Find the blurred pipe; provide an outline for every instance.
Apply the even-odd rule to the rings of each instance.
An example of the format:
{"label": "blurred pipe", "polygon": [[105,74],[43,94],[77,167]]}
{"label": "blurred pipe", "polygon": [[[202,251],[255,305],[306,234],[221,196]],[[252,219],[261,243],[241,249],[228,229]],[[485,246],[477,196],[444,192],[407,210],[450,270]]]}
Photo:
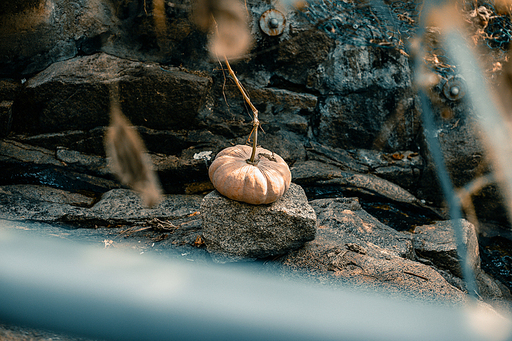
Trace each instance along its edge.
{"label": "blurred pipe", "polygon": [[500,184],[500,188],[505,199],[505,203],[510,217],[512,217],[512,165],[510,161],[512,157],[512,145],[510,137],[512,133],[512,128],[509,121],[501,112],[496,103],[497,98],[493,94],[489,88],[488,82],[483,75],[473,50],[465,44],[465,40],[457,27],[447,25],[444,40],[447,52],[455,64],[460,75],[464,77],[468,96],[467,97],[475,112],[474,118],[482,129],[483,137],[491,156],[489,159],[492,163],[496,178]]}
{"label": "blurred pipe", "polygon": [[[113,249],[102,249],[69,242],[31,237],[26,233],[8,231],[0,227],[0,320],[7,323],[24,324],[109,340],[384,340],[504,340],[511,336],[511,322],[487,311],[423,303],[416,301],[402,301],[343,288],[333,289],[254,274],[243,268],[235,269],[211,265],[207,267],[138,255]],[[488,321],[498,321],[498,327]],[[487,326],[493,326],[490,334]]]}
{"label": "blurred pipe", "polygon": [[419,94],[422,106],[422,116],[425,134],[426,139],[436,167],[436,171],[445,198],[449,207],[449,212],[451,220],[451,225],[455,235],[457,246],[457,251],[460,261],[464,279],[470,296],[476,299],[478,294],[474,272],[468,258],[468,251],[464,242],[463,229],[461,222],[462,217],[461,202],[452,185],[439,142],[435,135],[437,128],[434,122],[434,115],[428,99],[423,90],[419,90]]}
{"label": "blurred pipe", "polygon": [[[461,202],[455,191],[448,172],[440,144],[435,133],[437,129],[431,104],[423,88],[422,83],[418,85],[418,94],[421,102],[422,118],[426,140],[436,168],[436,172],[445,198],[449,208],[449,212],[457,245],[457,251],[460,261],[463,275],[469,295],[475,300],[478,296],[475,275],[467,255],[468,253],[466,245],[464,243],[463,228],[460,220],[462,217]],[[424,37],[426,30],[426,20],[430,16],[431,11],[442,10],[445,1],[441,0],[429,0],[425,1],[420,23],[420,28],[418,32],[418,37]],[[425,51],[421,42],[415,51],[414,66],[415,77],[421,81],[427,76],[423,75]]]}

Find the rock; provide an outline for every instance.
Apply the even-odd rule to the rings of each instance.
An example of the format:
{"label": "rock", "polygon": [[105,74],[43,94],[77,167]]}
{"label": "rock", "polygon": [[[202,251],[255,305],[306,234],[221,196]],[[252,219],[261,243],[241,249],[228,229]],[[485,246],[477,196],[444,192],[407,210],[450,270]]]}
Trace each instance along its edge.
{"label": "rock", "polygon": [[[310,26],[309,28],[303,28],[291,34],[288,40],[278,45],[276,61],[277,66],[276,73],[278,77],[289,83],[305,85],[312,88],[311,80],[316,74],[318,66],[327,59],[330,51],[334,45],[334,41],[324,33]],[[274,80],[274,82],[279,82],[279,80]]]}
{"label": "rock", "polygon": [[36,200],[59,204],[64,204],[81,207],[87,207],[92,206],[94,199],[90,197],[78,193],[74,193],[59,189],[38,185],[33,185],[21,184],[19,185],[14,185],[0,186],[0,192],[6,194],[18,197],[23,197],[28,200]]}
{"label": "rock", "polygon": [[107,1],[93,0],[80,0],[72,2],[62,0],[42,1],[31,0],[29,1],[18,1],[19,4],[9,6],[6,11],[0,11],[0,20],[2,24],[0,28],[0,34],[3,38],[0,42],[0,76],[10,76],[29,75],[42,70],[52,63],[75,57],[85,44],[95,40],[100,43],[100,36],[106,34],[117,26],[117,18],[111,15],[115,7]]}
{"label": "rock", "polygon": [[334,245],[342,246],[347,243],[351,243],[361,245],[367,250],[367,254],[375,258],[400,257],[412,259],[414,254],[412,244],[411,235],[407,233],[399,232],[389,227],[382,223],[362,209],[357,198],[338,198],[334,199],[322,199],[312,200],[310,203],[317,214],[318,226],[316,240],[328,241]]}
{"label": "rock", "polygon": [[[0,184],[36,184],[74,191],[83,191],[95,193],[102,193],[114,188],[122,187],[108,175],[108,171],[105,166],[105,160],[98,157],[85,155],[67,150],[59,152],[53,151],[40,147],[23,144],[12,140],[1,140],[0,145],[0,162],[2,169],[0,176]],[[60,159],[56,156],[60,154]]]}
{"label": "rock", "polygon": [[144,126],[155,129],[168,130],[191,129],[196,123],[196,116],[203,103],[211,81],[208,77],[182,71],[177,68],[163,67],[157,64],[136,62],[118,58],[101,53],[90,56],[79,57],[63,62],[55,63],[28,81],[20,96],[26,99],[19,104],[14,115],[13,130],[20,132],[41,133],[57,132],[67,130],[87,130],[109,124],[110,97],[109,91],[113,83],[119,87],[119,99],[124,114],[130,119],[132,124]]}
{"label": "rock", "polygon": [[0,138],[7,136],[9,133],[11,128],[12,118],[12,107],[14,102],[12,101],[0,101]]}
{"label": "rock", "polygon": [[39,147],[29,146],[15,141],[9,140],[2,140],[0,143],[0,155],[3,159],[7,160],[11,160],[14,162],[18,162],[49,165],[62,166],[62,163],[56,160],[53,152],[47,149]]}
{"label": "rock", "polygon": [[320,117],[316,137],[319,142],[326,145],[346,149],[380,149],[386,151],[402,150],[411,148],[411,143],[418,133],[419,125],[419,113],[415,107],[414,94],[410,88],[401,89],[381,90],[376,91],[368,89],[364,92],[349,93],[343,96],[335,95],[329,96],[319,104]]}
{"label": "rock", "polygon": [[382,90],[403,89],[411,87],[411,73],[408,58],[395,49],[383,49],[378,47],[368,46],[354,46],[343,44],[338,41],[333,51],[329,53],[327,60],[321,64],[314,80],[314,86],[324,95],[336,90],[338,93],[343,94],[365,92],[376,86]]}
{"label": "rock", "polygon": [[191,221],[193,217],[199,214],[199,208],[203,197],[198,195],[165,195],[163,201],[153,209],[144,208],[138,194],[128,189],[115,189],[105,193],[98,202],[93,205],[93,198],[63,190],[37,185],[10,185],[8,186],[0,186],[0,219],[17,220],[25,220],[45,222],[64,222],[72,225],[89,227],[96,225],[121,225],[146,223],[150,225],[153,220]]}
{"label": "rock", "polygon": [[[427,135],[434,135],[439,142],[446,168],[454,187],[458,189],[470,185],[472,181],[480,181],[482,176],[493,174],[491,158],[489,156],[491,151],[486,146],[485,138],[492,138],[492,136],[484,136],[475,117],[474,107],[466,100],[451,101],[441,96],[436,101],[433,111],[434,119],[436,126],[434,131],[423,131],[419,136],[418,142],[422,156],[426,162],[416,189],[415,194],[429,202],[441,207],[445,207],[444,196],[438,179],[437,170],[426,140]],[[471,200],[478,220],[497,222],[510,227],[509,216],[498,184],[494,180],[471,194]],[[434,89],[434,91],[441,91],[443,83],[441,81]],[[503,157],[496,153],[491,153],[495,157]]]}
{"label": "rock", "polygon": [[440,218],[439,213],[424,204],[417,198],[407,191],[394,183],[383,179],[371,174],[361,174],[342,170],[334,165],[329,165],[316,161],[307,161],[303,162],[299,162],[291,168],[292,177],[296,183],[314,188],[335,188],[338,193],[342,192],[356,196],[368,196],[387,200],[409,205],[412,205],[430,215]]}
{"label": "rock", "polygon": [[397,50],[389,51],[375,47],[346,45],[338,42],[335,48],[318,68],[315,77],[311,79],[313,87],[325,96],[319,103],[319,122],[315,134],[319,142],[325,145],[347,149],[383,149],[387,151],[411,149],[411,143],[418,134],[420,126],[420,119],[414,92],[411,87],[411,74],[407,58]]}
{"label": "rock", "polygon": [[[404,291],[408,291],[415,292],[415,295],[429,299],[441,299],[453,301],[464,301],[464,295],[450,284],[437,272],[430,267],[411,260],[395,257],[388,259],[380,259],[347,250],[337,255],[330,261],[329,270],[333,271],[333,275],[347,279],[347,282],[358,287],[376,287],[381,288],[387,291],[404,293]],[[411,294],[405,293],[406,297]]]}
{"label": "rock", "polygon": [[305,277],[310,280],[332,285],[350,285],[358,290],[369,291],[376,290],[401,297],[409,297],[424,300],[439,300],[452,302],[463,302],[466,294],[449,283],[433,268],[415,261],[412,245],[412,234],[403,232],[398,232],[381,223],[362,209],[356,198],[315,199],[311,203],[318,217],[318,224],[315,240],[308,242],[301,248],[284,255],[278,262],[284,266],[281,271],[290,271],[300,277]]}
{"label": "rock", "polygon": [[509,311],[512,307],[512,296],[510,290],[504,285],[490,276],[481,269],[477,269],[475,274],[476,278],[477,289],[480,296],[486,302],[490,304],[494,307],[498,309],[498,311]]}
{"label": "rock", "polygon": [[[463,275],[459,257],[457,251],[457,245],[451,221],[444,221],[429,225],[419,226],[414,229],[413,244],[414,250],[419,258],[419,261],[433,267],[451,284],[464,292],[467,292],[467,286],[463,279]],[[463,229],[463,242],[468,251],[468,260],[474,274],[477,288],[479,296],[486,302],[500,309],[509,309],[512,296],[509,289],[483,271],[480,267],[481,259],[480,261],[479,246],[475,226],[462,218],[460,222]]]}
{"label": "rock", "polygon": [[[414,229],[413,245],[415,252],[420,258],[425,259],[438,268],[444,270],[448,271],[459,278],[463,278],[463,272],[461,267],[457,250],[457,243],[451,221],[443,221],[430,225],[419,226]],[[459,220],[459,223],[463,230],[463,242],[467,250],[467,258],[470,265],[474,271],[480,267],[480,261],[478,241],[474,225],[465,220]]]}
{"label": "rock", "polygon": [[55,154],[55,158],[60,161],[67,165],[73,166],[74,168],[78,168],[85,169],[89,172],[104,176],[111,173],[108,167],[106,159],[102,157],[94,155],[88,155],[63,147],[57,147]]}
{"label": "rock", "polygon": [[297,134],[287,131],[281,130],[274,133],[267,133],[260,137],[259,140],[262,146],[271,151],[279,155],[289,164],[294,164],[295,162],[302,161],[306,159],[306,151],[304,147],[303,143],[297,135]]}
{"label": "rock", "polygon": [[79,221],[83,220],[100,221],[111,224],[120,223],[131,223],[151,220],[155,218],[162,219],[176,219],[191,216],[198,214],[201,201],[203,197],[198,195],[165,195],[163,201],[153,208],[147,208],[143,206],[139,196],[133,191],[126,189],[116,189],[105,193],[97,203],[83,216],[70,217]]}
{"label": "rock", "polygon": [[358,173],[370,173],[398,185],[411,192],[416,190],[421,180],[421,176],[425,163],[422,157],[417,152],[409,151],[396,151],[392,153],[387,153],[377,150],[360,149],[352,150],[348,150],[326,146],[310,140],[310,148],[307,148],[307,159],[321,162],[338,166],[342,170]]}
{"label": "rock", "polygon": [[304,186],[311,185],[315,185],[319,181],[333,179],[341,176],[341,172],[339,167],[334,165],[317,161],[311,160],[306,161],[298,162],[293,165],[290,169],[292,174],[292,178],[295,182]]}
{"label": "rock", "polygon": [[277,201],[268,205],[252,205],[234,201],[224,197],[215,190],[206,196],[201,205],[201,213],[203,221],[203,234],[207,249],[217,261],[237,261],[242,259],[261,258],[283,254],[300,247],[306,242],[315,238],[316,215],[308,203],[304,192],[300,186],[292,183],[288,191]]}
{"label": "rock", "polygon": [[361,173],[368,173],[370,170],[370,168],[357,160],[353,155],[353,153],[343,149],[325,146],[311,140],[310,147],[307,151],[308,153],[308,159],[322,162],[327,164],[331,164],[337,166],[342,170],[351,171]]}
{"label": "rock", "polygon": [[49,133],[32,135],[18,134],[9,136],[13,140],[25,144],[41,147],[51,150],[56,150],[60,147],[65,147],[72,150],[83,153],[105,156],[104,145],[104,138],[106,131],[106,127],[99,127],[88,131],[78,130],[65,131],[54,133]]}
{"label": "rock", "polygon": [[23,188],[7,187],[8,188],[0,191],[0,219],[27,221],[54,222],[60,221],[65,217],[69,215],[80,215],[84,208],[73,206],[63,200],[73,198],[62,191],[58,192],[54,189],[42,187],[32,187],[29,192],[27,187]]}

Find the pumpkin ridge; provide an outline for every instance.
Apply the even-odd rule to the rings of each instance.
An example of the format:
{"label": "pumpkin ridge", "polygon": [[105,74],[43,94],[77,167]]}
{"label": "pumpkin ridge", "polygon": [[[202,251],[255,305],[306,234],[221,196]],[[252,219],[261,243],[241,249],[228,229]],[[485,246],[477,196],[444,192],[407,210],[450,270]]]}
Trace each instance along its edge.
{"label": "pumpkin ridge", "polygon": [[248,202],[252,204],[258,204],[265,203],[267,200],[268,191],[266,178],[259,167],[255,165],[248,164],[248,170],[244,181],[243,192],[244,198],[249,198]]}
{"label": "pumpkin ridge", "polygon": [[283,195],[287,188],[286,187],[285,181],[281,173],[278,169],[267,167],[262,166],[260,170],[264,173],[267,183],[267,195],[268,199],[273,201]]}
{"label": "pumpkin ridge", "polygon": [[[243,192],[243,180],[246,174],[242,174],[243,172],[247,173],[247,168],[245,165],[241,165],[240,161],[237,160],[230,163],[224,164],[217,169],[220,175],[226,174],[226,176],[216,176],[214,184],[215,188],[222,194],[230,198],[235,200],[239,200]],[[242,193],[239,192],[242,190]]]}

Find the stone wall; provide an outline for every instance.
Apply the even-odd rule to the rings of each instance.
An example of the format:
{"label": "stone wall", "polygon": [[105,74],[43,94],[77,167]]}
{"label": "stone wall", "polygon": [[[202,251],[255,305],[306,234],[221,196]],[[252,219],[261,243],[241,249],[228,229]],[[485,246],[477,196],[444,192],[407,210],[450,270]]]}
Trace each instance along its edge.
{"label": "stone wall", "polygon": [[[194,154],[211,150],[214,154],[223,148],[238,143],[245,143],[251,129],[251,117],[238,90],[218,61],[210,57],[206,49],[208,36],[190,23],[191,2],[187,0],[166,2],[166,35],[155,29],[152,0],[19,0],[0,5],[5,8],[0,17],[0,106],[1,134],[12,140],[53,150],[63,146],[85,154],[103,155],[103,134],[109,119],[109,90],[118,86],[122,110],[138,129],[155,159],[164,188],[169,192],[194,192],[209,188],[204,161],[193,159]],[[263,130],[259,143],[279,154],[293,167],[313,160],[336,166],[341,170],[375,174],[400,186],[434,206],[442,206],[443,200],[428,150],[424,142],[419,107],[413,83],[413,75],[407,55],[393,48],[345,45],[328,37],[295,12],[282,9],[287,19],[284,32],[277,36],[267,36],[258,26],[259,16],[272,7],[270,1],[248,0],[247,5],[254,43],[249,55],[232,65],[259,112]],[[462,186],[486,168],[482,148],[475,136],[467,104],[449,102],[456,114],[440,122],[440,135],[448,166],[458,187]],[[499,194],[491,186],[487,190],[480,216],[496,218],[499,211]],[[312,186],[318,180],[327,179],[307,179]]]}

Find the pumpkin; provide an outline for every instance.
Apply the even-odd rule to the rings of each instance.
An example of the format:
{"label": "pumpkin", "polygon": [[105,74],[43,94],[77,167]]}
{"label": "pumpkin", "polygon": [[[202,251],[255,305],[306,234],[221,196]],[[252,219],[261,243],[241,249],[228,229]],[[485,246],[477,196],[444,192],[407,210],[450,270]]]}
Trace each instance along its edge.
{"label": "pumpkin", "polygon": [[270,151],[263,148],[257,148],[255,162],[250,164],[249,160],[252,152],[252,147],[244,145],[238,145],[224,149],[218,153],[215,159],[209,169],[209,176],[216,190],[223,195],[231,199],[251,204],[269,204],[279,199],[289,188],[291,181],[291,174],[288,165],[279,155],[275,154]]}

